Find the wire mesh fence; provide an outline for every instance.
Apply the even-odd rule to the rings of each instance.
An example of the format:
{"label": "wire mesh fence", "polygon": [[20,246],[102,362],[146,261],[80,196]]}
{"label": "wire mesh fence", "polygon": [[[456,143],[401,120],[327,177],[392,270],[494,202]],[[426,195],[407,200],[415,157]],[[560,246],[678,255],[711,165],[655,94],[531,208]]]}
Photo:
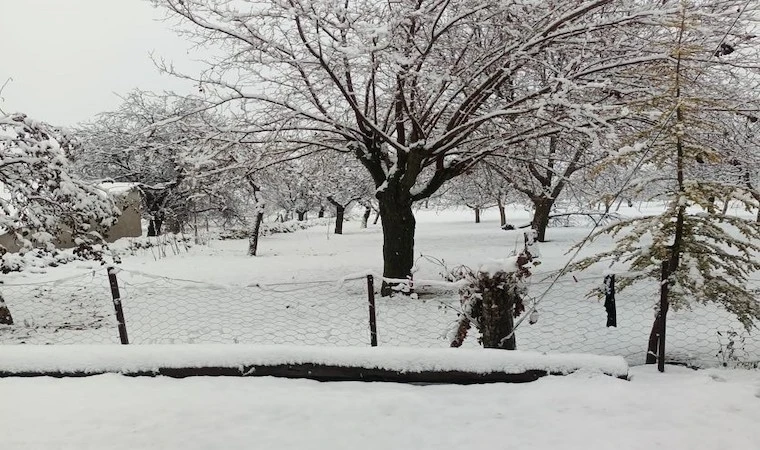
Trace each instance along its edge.
{"label": "wire mesh fence", "polygon": [[[371,343],[368,286],[367,278],[268,284],[220,285],[166,277],[121,269],[116,275],[130,344],[216,343],[285,344],[329,346],[367,346]],[[570,276],[558,280],[553,284],[535,279],[528,284],[529,299],[541,297],[538,322],[531,324],[525,320],[516,331],[517,349],[550,352],[622,355],[632,364],[643,364],[659,291],[658,282],[634,285],[616,295],[617,327],[609,327],[603,300],[587,294],[604,283],[601,277],[578,278]],[[104,270],[44,283],[0,285],[0,291],[13,318],[13,325],[0,325],[0,344],[118,344],[120,339],[109,280]],[[752,365],[760,361],[760,330],[747,330],[729,313],[715,306],[698,304],[687,310],[671,311],[668,317],[667,358],[671,361],[697,366],[732,365]],[[374,297],[378,346],[448,347],[462,306],[455,289],[417,284],[417,293],[412,296]],[[479,347],[478,335],[472,330],[463,347]]]}
{"label": "wire mesh fence", "polygon": [[48,282],[17,284],[0,284],[0,291],[13,320],[13,325],[0,325],[0,344],[18,343],[33,344],[59,344],[91,343],[96,344],[119,343],[118,334],[114,334],[116,322],[111,296],[104,270],[103,274],[91,272]]}
{"label": "wire mesh fence", "polygon": [[[536,324],[521,327],[517,333],[519,348],[549,352],[576,352],[624,356],[630,364],[636,365],[645,363],[648,340],[655,317],[655,305],[659,302],[660,286],[656,281],[637,283],[615,294],[617,327],[606,327],[607,313],[603,305],[604,299],[588,294],[595,289],[603,290],[603,279],[566,277],[557,281],[546,294],[539,306],[540,318]],[[713,304],[693,304],[689,309],[669,310],[667,326],[667,361],[695,366],[734,365],[756,365],[760,359],[760,329],[746,330],[734,315]],[[541,295],[549,286],[549,281],[531,284],[530,291],[532,295]]]}

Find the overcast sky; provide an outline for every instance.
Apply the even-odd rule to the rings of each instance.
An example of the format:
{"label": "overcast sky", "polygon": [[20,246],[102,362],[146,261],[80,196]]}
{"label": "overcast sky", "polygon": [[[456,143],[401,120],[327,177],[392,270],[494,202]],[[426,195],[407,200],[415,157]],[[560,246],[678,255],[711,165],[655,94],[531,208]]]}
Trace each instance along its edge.
{"label": "overcast sky", "polygon": [[97,113],[117,107],[120,102],[117,94],[124,94],[135,88],[158,91],[166,90],[189,91],[191,85],[158,72],[150,58],[151,51],[174,62],[180,67],[198,69],[201,65],[193,62],[188,53],[189,46],[171,30],[170,24],[157,20],[163,17],[162,11],[153,8],[147,0],[0,0],[0,85],[12,78],[0,95],[0,108],[6,112],[24,112],[37,119],[59,125],[69,126],[92,118]]}

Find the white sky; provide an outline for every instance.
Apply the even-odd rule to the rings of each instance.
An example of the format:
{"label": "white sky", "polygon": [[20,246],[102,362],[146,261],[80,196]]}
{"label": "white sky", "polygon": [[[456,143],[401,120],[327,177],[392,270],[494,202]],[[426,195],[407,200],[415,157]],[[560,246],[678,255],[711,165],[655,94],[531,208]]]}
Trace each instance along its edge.
{"label": "white sky", "polygon": [[116,108],[120,102],[117,94],[123,95],[135,88],[157,91],[170,90],[185,92],[193,88],[187,83],[159,72],[150,58],[151,52],[175,63],[184,70],[191,68],[197,72],[202,65],[193,62],[188,54],[189,45],[172,31],[170,24],[159,20],[164,14],[145,0],[0,0],[0,85],[12,78],[0,95],[0,108],[6,112],[24,112],[37,119],[64,126],[91,119],[97,113]]}

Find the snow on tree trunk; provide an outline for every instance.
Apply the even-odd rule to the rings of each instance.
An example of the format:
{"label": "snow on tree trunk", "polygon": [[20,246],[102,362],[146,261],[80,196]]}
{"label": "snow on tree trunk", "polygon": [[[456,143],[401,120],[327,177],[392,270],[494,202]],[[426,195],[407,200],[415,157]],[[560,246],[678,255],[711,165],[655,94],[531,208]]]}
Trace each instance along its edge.
{"label": "snow on tree trunk", "polygon": [[11,313],[4,300],[0,293],[0,325],[13,325],[13,319]]}
{"label": "snow on tree trunk", "polygon": [[526,292],[524,280],[531,275],[530,270],[534,257],[528,244],[517,258],[500,261],[495,261],[487,266],[483,266],[476,272],[466,267],[462,266],[447,274],[448,281],[468,281],[459,290],[462,308],[457,320],[448,335],[451,347],[460,347],[466,338],[470,327],[474,324],[480,333],[480,342],[484,348],[491,348],[512,350],[516,349],[515,326],[514,319],[525,311],[524,298]]}
{"label": "snow on tree trunk", "polygon": [[362,217],[361,226],[361,228],[365,229],[368,227],[368,223],[372,210],[371,206],[365,206],[365,211]]}
{"label": "snow on tree trunk", "polygon": [[[416,222],[413,212],[411,199],[407,196],[401,195],[394,195],[387,191],[378,196],[380,213],[382,218],[383,240],[383,257],[384,263],[383,274],[384,278],[399,279],[406,279],[410,277],[414,261],[414,242]],[[391,283],[384,281],[381,290],[381,295],[388,296],[393,292],[393,286],[398,283]]]}
{"label": "snow on tree trunk", "polygon": [[514,325],[514,312],[516,305],[520,301],[515,279],[510,273],[498,272],[492,275],[481,273],[479,277],[479,288],[482,296],[481,307],[478,322],[482,337],[482,344],[484,348],[492,348],[512,350],[516,350],[516,339],[513,333]]}
{"label": "snow on tree trunk", "polygon": [[657,360],[659,337],[659,331],[661,328],[661,317],[659,313],[657,313],[651,329],[648,341],[648,346],[645,363],[648,364],[656,364]]}
{"label": "snow on tree trunk", "polygon": [[248,256],[256,256],[257,254],[258,242],[260,234],[260,230],[261,224],[263,220],[264,212],[263,205],[258,205],[257,208],[256,215],[253,228],[249,237],[249,241]]}
{"label": "snow on tree trunk", "polygon": [[161,235],[163,221],[159,218],[153,218],[149,220],[148,232],[147,236],[151,237],[155,237]]}

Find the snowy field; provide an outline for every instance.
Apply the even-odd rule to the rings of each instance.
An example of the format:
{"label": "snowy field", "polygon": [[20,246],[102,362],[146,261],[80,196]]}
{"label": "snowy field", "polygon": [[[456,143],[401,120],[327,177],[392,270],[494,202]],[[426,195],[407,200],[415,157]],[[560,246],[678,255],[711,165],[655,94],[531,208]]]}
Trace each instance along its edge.
{"label": "snowy field", "polygon": [[[630,368],[631,382],[617,379],[593,370],[581,370],[566,376],[549,376],[532,383],[458,386],[344,382],[336,383],[268,378],[198,377],[182,379],[137,377],[110,374],[79,378],[0,378],[0,433],[3,450],[85,449],[182,449],[424,449],[479,448],[553,450],[593,449],[752,450],[760,449],[760,372],[753,370],[708,369],[696,371],[671,365],[662,375],[649,365]],[[358,275],[381,268],[381,236],[379,227],[362,230],[351,220],[343,236],[330,235],[326,226],[263,238],[260,257],[247,258],[245,241],[216,241],[158,258],[148,249],[124,258],[119,276],[130,339],[136,344],[229,343],[317,345],[324,355],[326,347],[369,345],[366,280]],[[600,265],[558,281],[541,302],[539,323],[517,329],[518,349],[621,356],[633,365],[641,363],[657,296],[655,282],[617,294],[618,328],[606,328],[603,303],[585,294],[601,284],[607,265]],[[0,329],[0,343],[117,343],[118,339],[105,269],[91,263],[76,263],[32,273],[8,275],[0,288],[18,324]],[[448,266],[463,264],[474,266],[505,256],[521,245],[521,232],[499,230],[494,211],[487,211],[482,224],[475,224],[467,211],[418,212],[417,253],[444,260]],[[380,346],[447,347],[446,336],[459,304],[455,293],[430,288],[413,301],[407,298],[377,299]],[[734,320],[713,308],[697,305],[691,310],[669,314],[668,357],[695,365],[720,366],[721,330],[742,330]],[[549,229],[550,242],[541,245],[542,263],[536,270],[529,293],[538,299],[550,284],[543,280],[567,262],[566,249],[589,232],[588,226]],[[742,334],[732,357],[742,361],[760,360],[760,338]],[[415,279],[440,280],[440,267],[421,257]],[[583,256],[609,247],[610,241],[602,239],[583,251]],[[527,220],[527,212],[511,210],[510,222]],[[465,347],[478,347],[474,336],[469,337]],[[44,357],[33,360],[47,365],[55,359]]]}
{"label": "snowy field", "polygon": [[[363,273],[380,271],[382,235],[378,225],[361,231],[356,220],[347,223],[345,235],[333,235],[327,226],[261,238],[260,257],[246,257],[246,241],[211,241],[207,244],[171,252],[160,258],[157,249],[140,251],[135,255],[125,255],[118,274],[130,341],[137,344],[210,343],[286,344],[332,346],[364,346],[369,344],[367,285]],[[549,289],[552,274],[568,261],[567,248],[587,235],[590,227],[583,225],[549,229],[549,242],[540,245],[542,264],[536,269],[528,291],[533,299],[541,298],[538,324],[521,326],[517,332],[518,349],[570,353],[593,353],[624,356],[631,365],[641,364],[658,296],[657,282],[641,284],[617,294],[618,328],[607,328],[603,303],[586,295],[602,284],[606,263],[561,279]],[[91,263],[75,263],[30,274],[9,274],[1,290],[12,311],[17,325],[0,328],[0,343],[118,343],[118,337],[105,268]],[[449,268],[462,264],[472,267],[503,257],[520,248],[523,232],[499,230],[496,210],[484,211],[483,223],[474,224],[471,211],[419,211],[416,251],[420,257],[414,279],[440,281],[442,268],[431,259],[443,260]],[[670,360],[701,366],[760,360],[760,335],[746,333],[730,315],[712,306],[696,305],[692,310],[669,313],[668,352]],[[445,347],[460,305],[457,294],[437,288],[420,288],[419,299],[377,297],[378,333],[380,346]],[[609,239],[603,238],[581,251],[581,257],[610,247]],[[522,223],[529,219],[526,210],[508,210],[509,222]],[[627,215],[646,213],[647,209],[623,208],[621,212]],[[476,335],[469,337],[464,346],[477,347]],[[732,354],[725,353],[732,339],[734,343]]]}
{"label": "snowy field", "polygon": [[653,449],[684,450],[757,450],[760,446],[760,375],[757,371],[701,370],[669,367],[666,374],[655,373],[651,367],[632,368],[633,381],[625,381],[591,372],[581,372],[563,377],[546,377],[532,383],[459,386],[443,385],[418,386],[387,383],[321,383],[313,381],[266,378],[131,378],[113,374],[82,378],[0,378],[0,432],[3,450],[73,449],[114,450],[308,449],[347,450],[398,449],[433,450],[471,448],[551,450],[630,450]]}

